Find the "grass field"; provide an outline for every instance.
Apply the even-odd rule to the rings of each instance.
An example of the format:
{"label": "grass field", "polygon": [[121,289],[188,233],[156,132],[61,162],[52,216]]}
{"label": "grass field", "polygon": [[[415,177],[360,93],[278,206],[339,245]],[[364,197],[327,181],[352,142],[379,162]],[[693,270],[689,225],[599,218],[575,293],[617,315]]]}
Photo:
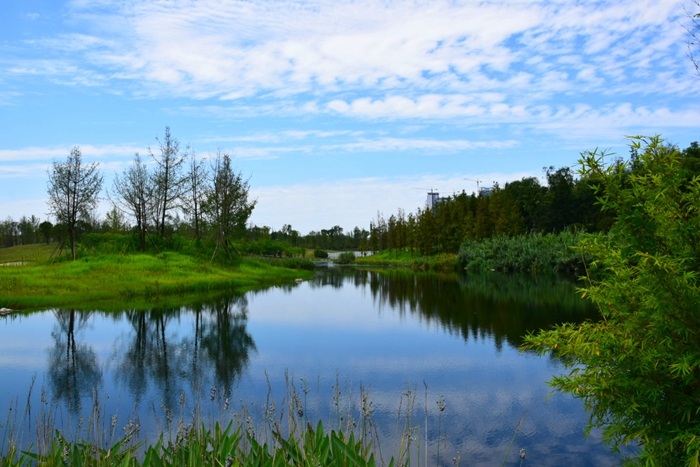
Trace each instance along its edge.
{"label": "grass field", "polygon": [[57,247],[57,243],[48,244],[43,243],[39,244],[34,244],[18,246],[6,248],[0,248],[0,264],[12,262],[34,262],[45,261],[49,259],[52,253]]}
{"label": "grass field", "polygon": [[231,289],[243,291],[267,285],[293,282],[295,278],[310,278],[314,272],[283,268],[253,259],[243,258],[238,266],[232,267],[221,266],[183,254],[168,252],[155,255],[143,254],[118,255],[112,254],[89,256],[74,261],[64,260],[51,264],[47,259],[53,250],[52,245],[28,245],[0,250],[1,263],[22,263],[0,267],[0,306],[17,310],[57,306],[70,306],[76,308],[90,308],[92,303],[138,299],[158,300],[191,293],[207,293]]}

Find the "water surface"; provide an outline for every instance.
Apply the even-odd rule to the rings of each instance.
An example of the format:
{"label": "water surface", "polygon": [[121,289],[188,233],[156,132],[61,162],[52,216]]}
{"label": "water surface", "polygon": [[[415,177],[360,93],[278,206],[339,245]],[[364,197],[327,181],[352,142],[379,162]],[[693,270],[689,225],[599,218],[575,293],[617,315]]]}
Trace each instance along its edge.
{"label": "water surface", "polygon": [[[189,418],[194,411],[243,414],[259,427],[274,404],[277,418],[284,419],[292,395],[297,394],[303,419],[335,426],[361,420],[361,392],[369,394],[373,411],[371,416],[385,452],[393,453],[399,411],[412,406],[409,426],[415,439],[412,456],[424,458],[427,437],[429,464],[451,465],[458,454],[462,465],[501,465],[520,419],[521,425],[506,465],[519,465],[518,449],[527,449],[526,465],[555,466],[606,466],[620,463],[594,433],[589,437],[582,436],[587,418],[578,399],[552,392],[545,382],[563,369],[557,360],[518,352],[524,334],[559,323],[596,319],[595,309],[578,297],[571,282],[551,277],[417,273],[399,270],[373,271],[335,267],[318,273],[312,281],[237,295],[232,293],[189,307],[143,311],[129,310],[127,302],[122,313],[89,312],[59,309],[0,318],[0,410],[25,397],[35,375],[37,388],[44,387],[58,414],[59,423],[77,423],[98,393],[103,413],[118,416],[120,426],[137,417],[145,437],[163,428],[166,419],[184,411]],[[35,389],[33,398],[39,406],[40,391]]]}

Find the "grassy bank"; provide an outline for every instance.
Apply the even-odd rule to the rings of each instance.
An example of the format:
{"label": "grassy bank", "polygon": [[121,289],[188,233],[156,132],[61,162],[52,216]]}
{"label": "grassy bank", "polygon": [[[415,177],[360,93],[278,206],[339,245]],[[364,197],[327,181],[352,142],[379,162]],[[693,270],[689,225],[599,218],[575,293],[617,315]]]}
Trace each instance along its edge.
{"label": "grassy bank", "polygon": [[456,254],[441,254],[430,256],[415,256],[409,251],[383,251],[367,257],[357,257],[355,261],[358,265],[398,267],[409,268],[418,270],[452,271],[458,269],[459,265]]}
{"label": "grassy bank", "polygon": [[233,288],[242,291],[266,285],[292,282],[296,278],[310,278],[313,272],[285,268],[286,264],[277,265],[272,262],[243,257],[236,266],[220,266],[203,259],[176,252],[165,252],[158,254],[100,254],[85,256],[75,261],[65,260],[51,264],[38,252],[32,257],[19,247],[14,247],[12,252],[3,252],[7,262],[20,262],[21,264],[0,267],[0,306],[15,309],[27,309],[54,306],[83,308],[94,302],[105,302],[128,299],[145,298],[152,300],[190,293],[219,291]]}

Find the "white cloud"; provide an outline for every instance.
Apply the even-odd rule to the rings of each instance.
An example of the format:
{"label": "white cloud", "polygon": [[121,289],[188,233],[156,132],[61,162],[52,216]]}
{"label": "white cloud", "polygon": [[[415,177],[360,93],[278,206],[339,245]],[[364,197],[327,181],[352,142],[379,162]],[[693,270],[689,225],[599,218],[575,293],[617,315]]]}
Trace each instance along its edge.
{"label": "white cloud", "polygon": [[225,151],[233,157],[241,159],[275,159],[282,154],[304,152],[311,152],[313,148],[312,146],[297,146],[295,147],[236,147]]}
{"label": "white cloud", "polygon": [[359,151],[364,152],[380,152],[418,150],[425,151],[432,153],[438,152],[441,153],[462,151],[489,147],[492,148],[510,148],[518,146],[518,142],[513,140],[501,141],[500,140],[490,141],[450,140],[403,138],[384,137],[386,138],[368,139],[364,139],[357,142],[331,145],[325,145],[320,147],[325,150],[335,150],[340,149],[351,152]]}
{"label": "white cloud", "polygon": [[60,161],[68,156],[72,148],[76,146],[79,147],[84,158],[88,157],[92,158],[121,157],[132,157],[135,152],[146,153],[146,148],[133,145],[106,145],[102,146],[74,144],[63,147],[30,147],[18,149],[0,149],[0,160],[5,162],[14,161],[45,160],[56,159]]}
{"label": "white cloud", "polygon": [[[41,42],[42,46],[76,54],[72,59],[79,71],[69,66],[28,65],[10,67],[13,73],[82,74],[86,67],[96,73],[90,80],[118,78],[146,84],[143,90],[151,94],[173,93],[194,98],[215,97],[236,99],[247,96],[285,97],[303,93],[315,94],[393,92],[429,101],[434,93],[449,91],[465,94],[497,92],[509,100],[511,106],[534,97],[559,92],[639,92],[640,83],[660,93],[691,89],[692,80],[679,77],[688,65],[683,50],[683,30],[677,24],[684,12],[677,2],[652,0],[604,2],[514,2],[498,1],[477,2],[439,0],[410,2],[319,0],[302,3],[282,0],[274,2],[204,0],[168,3],[131,0],[127,1],[73,2],[73,15],[92,32],[67,33]],[[677,82],[671,91],[665,85],[666,79],[653,74],[658,70],[671,70]],[[449,105],[424,104],[448,119],[455,115]],[[400,112],[404,104],[399,97],[385,103]],[[347,99],[340,97],[329,107],[341,106]],[[366,103],[358,95],[354,105]]]}
{"label": "white cloud", "polygon": [[[618,138],[622,135],[643,131],[654,133],[669,128],[697,127],[697,123],[700,119],[700,111],[693,109],[674,109],[667,107],[652,108],[627,102],[610,103],[597,107],[588,104],[564,105],[513,105],[502,102],[484,103],[477,105],[471,104],[465,96],[434,96],[430,99],[418,100],[395,96],[382,100],[359,99],[348,103],[338,100],[332,102],[328,105],[334,111],[342,114],[361,118],[393,120],[397,119],[436,118],[441,115],[450,115],[462,117],[462,123],[504,125],[516,125],[533,129],[540,132],[554,133],[565,139],[585,137],[591,139],[602,137],[614,137]],[[500,147],[513,147],[508,140]]]}
{"label": "white cloud", "polygon": [[312,138],[328,138],[340,136],[358,136],[364,133],[360,131],[340,130],[327,131],[317,130],[283,130],[276,132],[263,132],[246,135],[236,136],[218,136],[202,138],[198,139],[197,142],[206,143],[232,142],[251,143],[281,143],[279,142],[302,140]]}

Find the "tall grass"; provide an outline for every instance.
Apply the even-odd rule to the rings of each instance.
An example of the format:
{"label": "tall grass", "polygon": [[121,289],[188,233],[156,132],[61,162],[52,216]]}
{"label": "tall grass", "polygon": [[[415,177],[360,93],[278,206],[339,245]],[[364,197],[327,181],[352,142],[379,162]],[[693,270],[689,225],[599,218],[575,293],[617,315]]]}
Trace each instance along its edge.
{"label": "tall grass", "polygon": [[458,256],[458,260],[468,271],[475,272],[492,271],[490,270],[509,272],[517,271],[526,272],[560,272],[579,273],[583,271],[584,264],[589,261],[585,254],[573,248],[579,244],[582,233],[578,232],[565,231],[557,234],[547,234],[535,233],[526,235],[512,236],[501,235],[481,240],[466,239],[462,244]]}
{"label": "tall grass", "polygon": [[309,419],[307,411],[307,396],[310,391],[304,379],[300,387],[288,377],[287,392],[278,409],[270,394],[259,412],[250,410],[250,405],[241,400],[240,409],[235,409],[232,395],[223,394],[214,387],[204,393],[190,413],[183,393],[180,398],[179,414],[163,408],[163,413],[152,413],[161,431],[152,439],[145,438],[138,416],[124,422],[109,413],[97,390],[93,390],[92,403],[87,413],[76,422],[68,422],[69,428],[60,429],[59,422],[64,416],[58,405],[50,401],[42,388],[40,408],[31,407],[32,388],[23,407],[19,400],[15,401],[4,424],[0,424],[0,467],[12,467],[30,465],[53,466],[256,466],[399,466],[430,464],[442,465],[440,453],[430,461],[427,447],[432,443],[440,444],[440,418],[447,404],[441,395],[437,402],[438,438],[429,440],[428,422],[435,423],[435,416],[428,417],[428,390],[426,385],[425,425],[421,427],[416,406],[417,390],[409,385],[401,395],[396,413],[396,427],[394,448],[381,444],[386,438],[372,418],[374,409],[368,391],[361,387],[358,399],[337,380],[331,402],[332,410],[327,421]]}

